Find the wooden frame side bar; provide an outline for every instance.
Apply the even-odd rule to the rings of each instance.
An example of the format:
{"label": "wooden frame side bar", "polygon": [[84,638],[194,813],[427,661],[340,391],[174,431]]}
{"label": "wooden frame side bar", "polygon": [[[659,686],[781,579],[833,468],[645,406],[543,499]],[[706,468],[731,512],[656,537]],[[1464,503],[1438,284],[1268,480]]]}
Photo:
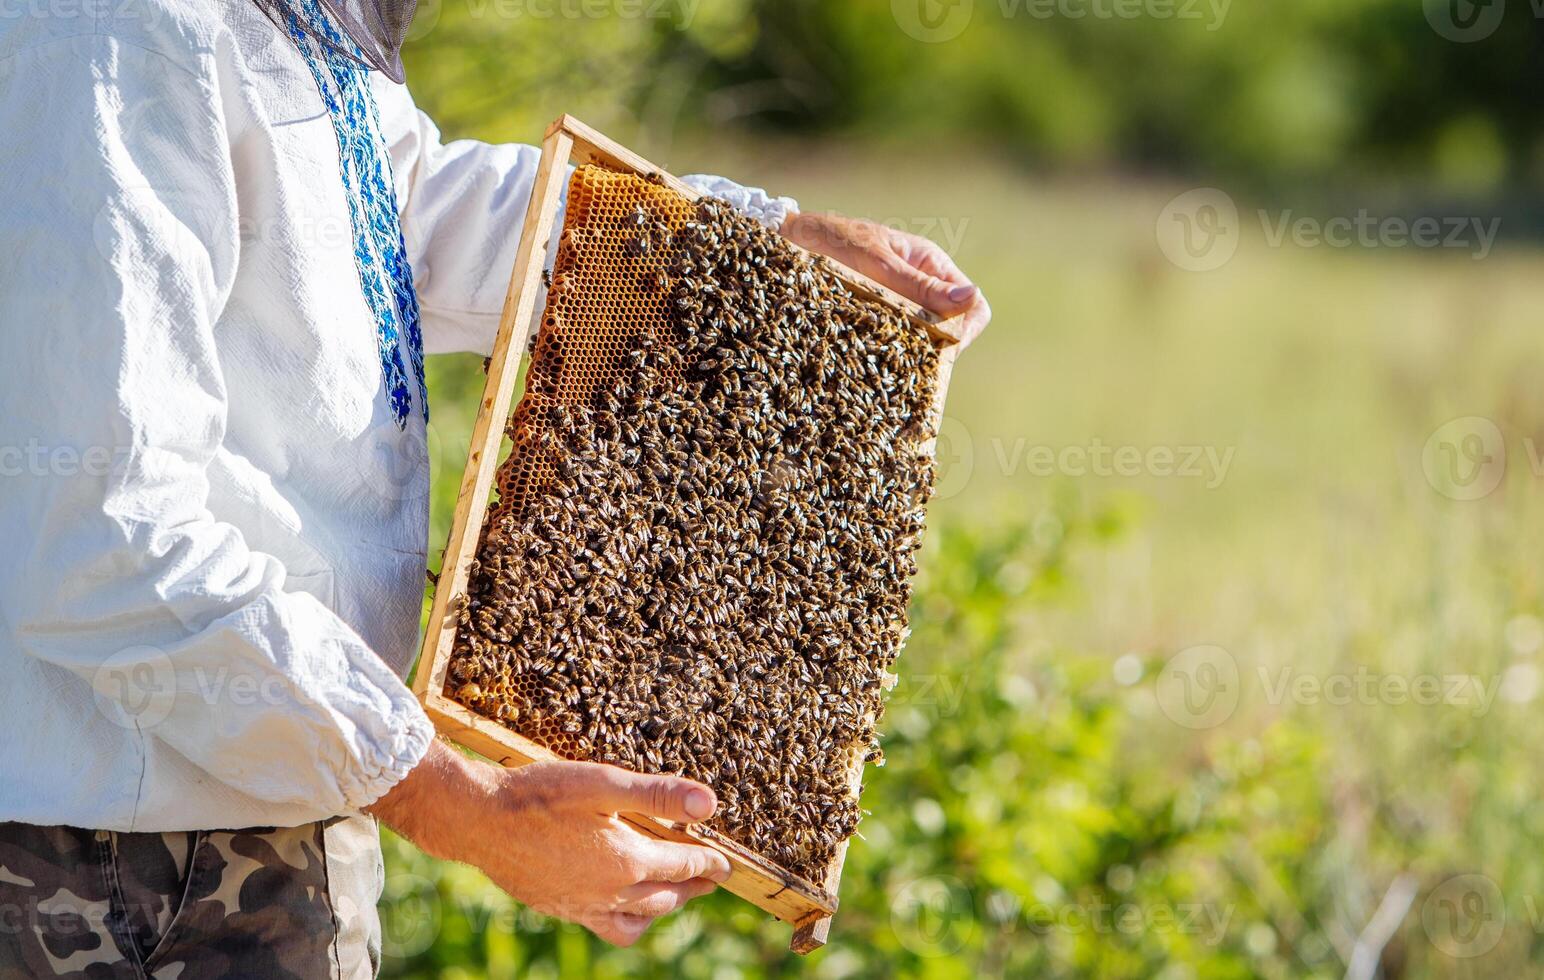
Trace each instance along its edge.
{"label": "wooden frame side bar", "polygon": [[470,563],[475,554],[486,514],[519,368],[541,290],[541,271],[546,267],[548,250],[573,148],[573,138],[559,130],[546,136],[521,235],[515,265],[488,367],[487,379],[472,435],[467,466],[461,482],[439,580],[433,600],[414,685],[414,692],[422,702],[428,694],[442,692],[456,629],[457,613],[450,608],[451,597],[466,595]]}

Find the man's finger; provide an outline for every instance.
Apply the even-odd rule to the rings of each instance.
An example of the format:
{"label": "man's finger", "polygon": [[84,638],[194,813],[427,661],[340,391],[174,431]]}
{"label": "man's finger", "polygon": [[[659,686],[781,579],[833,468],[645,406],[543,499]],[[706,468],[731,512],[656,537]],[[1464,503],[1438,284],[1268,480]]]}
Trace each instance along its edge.
{"label": "man's finger", "polygon": [[952,315],[968,309],[978,292],[973,285],[951,283],[916,268],[897,255],[892,254],[881,262],[884,273],[880,278],[881,282],[929,310],[944,315]]}
{"label": "man's finger", "polygon": [[673,913],[683,907],[691,900],[711,893],[718,886],[713,882],[700,877],[679,883],[650,882],[632,886],[621,893],[622,902],[617,911],[653,918]]}
{"label": "man's finger", "polygon": [[969,283],[969,279],[959,268],[951,256],[935,243],[922,239],[914,242],[907,242],[908,247],[901,253],[903,258],[923,271],[952,284]]}
{"label": "man's finger", "polygon": [[640,842],[635,852],[643,872],[641,880],[647,882],[662,882],[683,883],[696,878],[709,879],[718,882],[728,881],[732,870],[727,858],[716,850],[703,846],[666,841],[648,840]]}
{"label": "man's finger", "polygon": [[703,784],[680,777],[641,774],[611,766],[596,764],[583,764],[575,795],[599,811],[608,813],[629,812],[681,823],[699,822],[712,816],[718,804],[712,790]]}

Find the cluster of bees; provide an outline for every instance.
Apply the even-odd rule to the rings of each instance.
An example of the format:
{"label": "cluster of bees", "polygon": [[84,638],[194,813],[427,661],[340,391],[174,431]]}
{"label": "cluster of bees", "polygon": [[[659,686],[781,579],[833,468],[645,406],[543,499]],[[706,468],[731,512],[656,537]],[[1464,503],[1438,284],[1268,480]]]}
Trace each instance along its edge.
{"label": "cluster of bees", "polygon": [[[607,346],[609,375],[575,404],[557,400],[515,430],[516,456],[550,461],[538,491],[494,512],[473,568],[449,673],[448,693],[474,710],[570,758],[697,778],[715,787],[721,807],[708,826],[814,883],[823,883],[838,845],[857,830],[860,763],[881,759],[875,733],[886,679],[907,633],[906,610],[933,472],[928,445],[938,356],[929,338],[896,311],[854,295],[821,264],[718,200],[702,199],[684,222],[669,222],[644,206],[589,210],[594,235],[625,255],[649,257],[626,287],[667,312]],[[588,325],[549,320],[531,374],[551,378],[568,336]],[[590,289],[583,256],[571,249],[558,259],[561,289]]]}

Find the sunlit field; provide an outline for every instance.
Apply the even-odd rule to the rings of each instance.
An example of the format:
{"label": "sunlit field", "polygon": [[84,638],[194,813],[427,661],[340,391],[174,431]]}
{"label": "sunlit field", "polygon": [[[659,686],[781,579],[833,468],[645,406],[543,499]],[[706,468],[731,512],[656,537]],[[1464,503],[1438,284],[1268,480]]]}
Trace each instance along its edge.
{"label": "sunlit field", "polygon": [[[723,894],[662,923],[635,949],[615,950],[517,908],[471,870],[438,866],[388,839],[387,976],[680,976],[1155,977],[1372,977],[1522,977],[1544,965],[1544,761],[1534,741],[1544,678],[1544,385],[1542,256],[1505,238],[1496,247],[1336,246],[1272,241],[1290,202],[1262,204],[1239,192],[1237,254],[1211,271],[1184,269],[1159,247],[1160,215],[1185,186],[1042,179],[992,155],[963,152],[945,163],[893,148],[668,146],[664,162],[677,172],[718,171],[798,197],[806,207],[866,214],[940,240],[986,289],[997,320],[955,370],[911,639],[885,723],[888,765],[868,774],[865,824],[849,858],[831,947],[801,962],[786,953],[788,930]],[[436,492],[432,563],[443,542],[482,376],[470,355],[431,362]]]}

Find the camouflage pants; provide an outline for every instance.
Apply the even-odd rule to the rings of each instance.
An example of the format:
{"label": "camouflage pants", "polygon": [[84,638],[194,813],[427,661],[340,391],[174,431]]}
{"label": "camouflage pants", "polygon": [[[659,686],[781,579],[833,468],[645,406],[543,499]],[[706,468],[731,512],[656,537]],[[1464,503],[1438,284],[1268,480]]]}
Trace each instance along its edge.
{"label": "camouflage pants", "polygon": [[350,980],[373,977],[379,965],[380,936],[375,907],[382,887],[381,857],[375,821],[357,816],[287,829],[164,833],[119,833],[0,822],[0,980],[65,977],[86,980],[202,980],[231,977],[271,980]]}

